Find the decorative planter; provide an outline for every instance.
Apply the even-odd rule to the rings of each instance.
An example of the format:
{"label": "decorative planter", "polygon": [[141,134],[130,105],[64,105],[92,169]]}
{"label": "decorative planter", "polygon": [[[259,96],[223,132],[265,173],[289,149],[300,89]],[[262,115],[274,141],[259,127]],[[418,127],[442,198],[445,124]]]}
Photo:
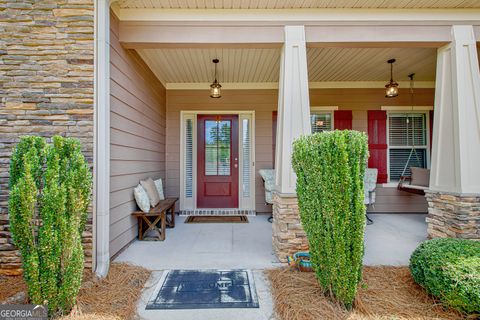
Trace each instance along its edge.
{"label": "decorative planter", "polygon": [[290,266],[295,266],[299,271],[304,272],[312,272],[313,270],[312,265],[310,260],[310,256],[309,252],[298,252],[293,255],[293,257],[289,256],[288,258],[288,262]]}

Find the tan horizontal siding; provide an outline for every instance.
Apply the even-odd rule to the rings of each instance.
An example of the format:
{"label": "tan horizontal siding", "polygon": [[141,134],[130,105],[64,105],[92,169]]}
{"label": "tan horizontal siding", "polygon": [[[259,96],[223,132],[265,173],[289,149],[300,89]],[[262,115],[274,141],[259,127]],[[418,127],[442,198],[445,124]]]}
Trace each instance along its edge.
{"label": "tan horizontal siding", "polygon": [[[167,195],[172,196],[180,196],[180,110],[200,110],[204,111],[223,110],[239,111],[244,110],[255,110],[255,117],[256,181],[256,208],[258,212],[266,212],[271,211],[271,206],[264,205],[264,192],[262,180],[258,174],[259,169],[273,168],[272,159],[272,112],[277,110],[277,90],[224,90],[221,99],[210,99],[207,90],[167,90],[167,109],[166,116],[167,134],[166,157],[167,179]],[[352,129],[366,132],[368,129],[367,110],[378,110],[383,106],[407,106],[411,104],[409,90],[405,88],[400,89],[400,95],[394,99],[388,99],[384,97],[384,89],[310,89],[310,106],[338,106],[340,110],[352,110]],[[410,195],[384,190],[396,188],[384,188],[377,193],[377,205],[373,210],[379,212],[426,212],[426,202],[422,196]],[[418,105],[433,106],[434,89],[416,89],[414,104]]]}
{"label": "tan horizontal siding", "polygon": [[111,96],[110,105],[111,111],[110,116],[111,136],[110,159],[110,252],[112,256],[137,236],[137,222],[130,214],[137,209],[133,194],[133,188],[138,184],[140,180],[149,177],[165,179],[165,132],[166,90],[136,53],[122,48],[118,40],[118,19],[111,13],[110,54],[110,88]]}

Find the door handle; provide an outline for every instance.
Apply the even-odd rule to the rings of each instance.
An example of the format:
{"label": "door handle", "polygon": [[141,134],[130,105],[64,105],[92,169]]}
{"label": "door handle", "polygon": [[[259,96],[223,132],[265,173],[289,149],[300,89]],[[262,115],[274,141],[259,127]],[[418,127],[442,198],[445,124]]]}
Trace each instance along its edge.
{"label": "door handle", "polygon": [[234,168],[238,168],[238,164],[236,162],[234,165]]}

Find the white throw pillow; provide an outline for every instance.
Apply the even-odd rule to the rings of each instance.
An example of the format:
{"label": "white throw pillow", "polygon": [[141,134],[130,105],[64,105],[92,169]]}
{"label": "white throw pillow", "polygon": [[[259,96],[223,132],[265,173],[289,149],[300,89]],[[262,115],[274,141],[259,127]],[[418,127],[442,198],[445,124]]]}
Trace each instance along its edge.
{"label": "white throw pillow", "polygon": [[143,187],[142,187],[139,183],[135,189],[134,187],[134,196],[137,204],[141,211],[148,213],[150,209],[150,201],[148,195]]}
{"label": "white throw pillow", "polygon": [[164,191],[163,193],[163,188],[162,179],[158,179],[154,181],[155,186],[158,192],[160,200],[165,200]]}
{"label": "white throw pillow", "polygon": [[149,198],[151,206],[154,207],[159,203],[160,199],[155,185],[153,179],[149,178],[145,180],[141,180],[140,183],[145,190]]}

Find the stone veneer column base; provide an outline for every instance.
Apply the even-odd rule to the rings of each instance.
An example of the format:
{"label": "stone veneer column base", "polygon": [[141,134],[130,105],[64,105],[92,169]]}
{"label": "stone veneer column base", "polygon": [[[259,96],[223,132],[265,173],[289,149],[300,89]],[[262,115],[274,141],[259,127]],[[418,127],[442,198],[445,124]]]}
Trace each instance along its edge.
{"label": "stone veneer column base", "polygon": [[273,192],[273,211],[272,234],[272,241],[273,247],[278,258],[282,262],[287,262],[287,257],[299,251],[308,250],[308,240],[301,224],[299,213],[298,204],[296,195],[286,195]]}
{"label": "stone veneer column base", "polygon": [[426,191],[426,198],[428,202],[428,215],[426,219],[428,226],[428,238],[449,237],[480,240],[480,194],[472,195],[462,195],[453,193],[430,191]]}

